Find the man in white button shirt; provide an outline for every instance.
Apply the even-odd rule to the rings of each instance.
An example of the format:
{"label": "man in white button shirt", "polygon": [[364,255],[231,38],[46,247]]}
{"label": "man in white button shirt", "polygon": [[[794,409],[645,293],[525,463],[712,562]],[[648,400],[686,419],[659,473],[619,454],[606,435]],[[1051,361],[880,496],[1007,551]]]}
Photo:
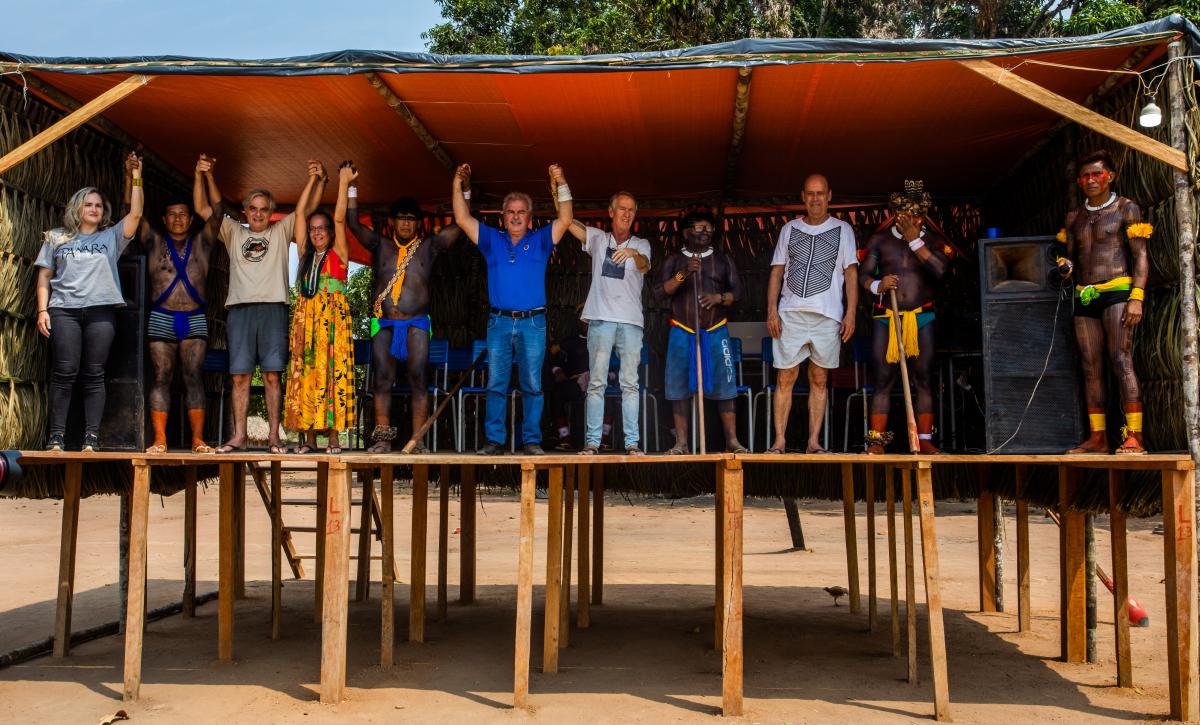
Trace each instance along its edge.
{"label": "man in white button shirt", "polygon": [[621,191],[612,196],[609,208],[612,231],[608,232],[573,221],[569,230],[581,242],[592,263],[592,282],[581,316],[588,324],[589,381],[587,386],[585,410],[585,444],[580,455],[594,455],[599,448],[609,364],[615,347],[620,364],[619,381],[621,392],[625,453],[636,456],[643,453],[639,445],[639,394],[638,371],[641,355],[644,325],[642,295],[644,276],[650,269],[651,250],[648,241],[632,235],[632,226],[637,210],[636,200],[631,193]]}
{"label": "man in white button shirt", "polygon": [[774,400],[774,441],[767,453],[783,453],[786,448],[786,428],[791,406],[793,388],[802,362],[809,359],[808,374],[809,433],[806,453],[825,452],[819,439],[826,407],[828,371],[838,367],[841,347],[854,333],[857,302],[857,259],[854,232],[848,223],[830,216],[828,209],[832,196],[827,179],[818,173],[805,179],[803,194],[807,214],[783,226],[772,260],[768,291],[768,330],[772,337],[773,365],[778,370]]}

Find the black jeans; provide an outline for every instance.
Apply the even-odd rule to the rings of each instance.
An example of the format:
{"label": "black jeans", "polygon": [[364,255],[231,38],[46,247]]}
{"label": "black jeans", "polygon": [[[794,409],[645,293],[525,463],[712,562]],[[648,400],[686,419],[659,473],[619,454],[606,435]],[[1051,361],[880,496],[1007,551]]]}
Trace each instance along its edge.
{"label": "black jeans", "polygon": [[115,309],[112,305],[80,308],[49,308],[51,327],[50,341],[51,345],[52,367],[49,389],[49,435],[64,434],[76,379],[80,379],[84,398],[85,434],[98,434],[105,403],[105,366],[115,332]]}

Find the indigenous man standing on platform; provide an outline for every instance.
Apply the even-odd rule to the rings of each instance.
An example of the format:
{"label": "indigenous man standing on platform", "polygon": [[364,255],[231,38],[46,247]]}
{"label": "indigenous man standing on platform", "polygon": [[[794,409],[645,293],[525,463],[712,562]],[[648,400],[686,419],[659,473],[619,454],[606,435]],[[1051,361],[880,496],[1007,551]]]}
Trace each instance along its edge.
{"label": "indigenous man standing on platform", "polygon": [[[941,453],[932,443],[934,421],[931,382],[935,353],[933,297],[935,285],[947,269],[948,262],[943,252],[948,246],[944,237],[926,225],[926,216],[933,202],[921,181],[904,181],[905,192],[892,194],[890,202],[895,221],[869,237],[860,277],[862,286],[875,297],[872,357],[876,390],[871,397],[869,427],[866,438],[867,454],[882,454],[893,436],[887,428],[892,389],[896,381],[901,353],[910,360],[907,367],[915,390],[915,404],[920,454]],[[890,290],[896,291],[901,319],[896,320],[890,302]]]}
{"label": "indigenous man standing on platform", "polygon": [[1154,229],[1143,221],[1138,204],[1110,190],[1115,174],[1113,161],[1108,151],[1100,150],[1079,159],[1078,183],[1086,198],[1084,205],[1067,213],[1065,235],[1068,257],[1058,260],[1060,272],[1075,279],[1074,328],[1083,367],[1090,437],[1068,453],[1107,453],[1105,357],[1118,381],[1125,421],[1116,454],[1143,454],[1142,404],[1131,352],[1133,330],[1143,317],[1144,291],[1149,269],[1147,242]]}
{"label": "indigenous man standing on platform", "polygon": [[[420,235],[423,213],[415,199],[405,197],[394,202],[389,209],[390,228],[381,234],[361,224],[357,209],[357,187],[352,186],[349,191],[347,225],[363,247],[372,253],[373,297],[371,326],[374,416],[375,424],[368,453],[389,452],[398,430],[390,422],[391,391],[396,378],[397,362],[403,365],[412,397],[412,433],[418,431],[428,419],[427,372],[431,321],[429,314],[430,282],[435,256],[459,239],[461,229],[452,224],[424,239]],[[419,442],[413,453],[429,452],[424,444]]]}
{"label": "indigenous man standing on platform", "polygon": [[[208,333],[206,304],[202,292],[206,287],[211,251],[219,233],[220,218],[215,214],[200,230],[192,231],[193,214],[191,206],[185,199],[168,199],[162,220],[165,235],[158,232],[143,217],[138,234],[139,245],[146,255],[152,300],[147,329],[148,345],[154,374],[149,393],[150,415],[154,437],[147,453],[161,453],[167,450],[166,429],[176,357],[180,362],[185,393],[184,402],[192,433],[191,447],[192,453],[213,453],[203,439],[206,399],[202,378],[202,368],[207,348]],[[131,167],[127,162],[125,180],[125,199],[128,204],[133,180]],[[193,185],[202,183],[199,163]],[[210,169],[210,162],[202,162]]]}
{"label": "indigenous man standing on platform", "polygon": [[204,184],[195,183],[193,202],[197,213],[208,222],[214,215],[220,219],[220,238],[229,253],[230,265],[226,328],[232,391],[233,436],[217,450],[224,453],[245,449],[247,442],[246,427],[251,378],[256,366],[262,370],[269,427],[268,441],[270,453],[286,453],[279,437],[282,396],[281,374],[288,364],[289,288],[289,250],[298,213],[302,225],[319,204],[327,177],[323,165],[311,159],[308,163],[308,208],[294,211],[275,223],[270,221],[275,205],[274,196],[265,189],[253,189],[245,195],[243,203],[247,227],[223,214],[220,193],[212,172],[215,159],[201,155],[195,174],[203,177]]}
{"label": "indigenous man standing on platform", "polygon": [[[697,365],[701,366],[704,398],[718,401],[718,409],[728,452],[744,453],[748,450],[738,441],[736,430],[736,377],[732,346],[727,326],[727,310],[742,298],[743,288],[733,259],[713,247],[716,220],[708,210],[693,210],[684,216],[681,226],[685,244],[680,251],[669,256],[663,263],[656,291],[660,298],[669,301],[671,309],[670,329],[665,370],[665,397],[672,402],[676,441],[667,455],[685,455],[691,452],[688,436],[688,402],[697,390]],[[696,334],[700,335],[700,360],[696,359]],[[698,401],[698,415],[704,414],[702,399]]]}
{"label": "indigenous man standing on platform", "polygon": [[637,208],[636,200],[629,192],[618,192],[610,199],[609,214],[612,221],[612,232],[605,232],[573,220],[570,232],[583,243],[583,250],[592,258],[592,281],[581,318],[587,323],[587,341],[589,369],[585,414],[586,425],[585,444],[580,455],[594,455],[599,449],[609,366],[614,347],[618,353],[625,452],[631,455],[643,455],[639,445],[639,391],[638,372],[641,356],[644,323],[641,297],[644,275],[649,272],[651,251],[647,240],[632,235],[632,226]]}
{"label": "indigenous man standing on platform", "polygon": [[798,376],[800,364],[808,358],[808,406],[809,432],[806,453],[824,453],[819,437],[826,410],[828,371],[838,367],[842,344],[853,336],[858,295],[856,243],[850,224],[829,215],[828,208],[832,195],[825,177],[814,173],[805,180],[803,192],[807,216],[789,222],[782,228],[774,254],[769,282],[767,327],[772,337],[774,367],[778,370],[774,398],[774,442],[768,453],[785,453],[787,423],[791,406],[793,387]]}
{"label": "indigenous man standing on platform", "polygon": [[494,228],[481,223],[470,214],[469,200],[471,166],[464,164],[459,166],[453,181],[452,198],[455,222],[477,246],[487,265],[489,298],[491,307],[487,328],[488,384],[485,425],[486,443],[478,452],[482,455],[499,454],[507,437],[505,420],[510,379],[515,364],[523,402],[522,447],[525,454],[541,456],[541,421],[543,402],[541,378],[546,346],[546,315],[545,273],[550,256],[572,222],[572,196],[561,167],[553,163],[548,170],[558,212],[554,220],[535,231],[530,230],[532,203],[530,196],[522,192],[510,192],[502,202],[503,229]]}

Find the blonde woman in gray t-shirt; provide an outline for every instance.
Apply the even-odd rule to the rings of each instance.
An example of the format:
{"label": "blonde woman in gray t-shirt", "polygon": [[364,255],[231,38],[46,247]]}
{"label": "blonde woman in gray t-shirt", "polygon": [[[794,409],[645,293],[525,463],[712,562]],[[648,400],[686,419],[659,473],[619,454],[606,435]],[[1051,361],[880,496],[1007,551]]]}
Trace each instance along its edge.
{"label": "blonde woman in gray t-shirt", "polygon": [[35,264],[39,268],[36,287],[38,331],[50,339],[52,364],[49,392],[49,426],[46,450],[62,451],[67,416],[76,379],[81,380],[84,398],[84,428],[83,451],[94,451],[99,445],[98,433],[105,402],[105,365],[115,332],[115,308],[124,304],[116,263],[137,230],[143,212],[142,165],[136,154],[131,153],[126,164],[133,174],[129,213],[114,226],[111,221],[111,205],[96,187],[86,187],[76,192],[67,204],[63,217],[64,226],[48,231]]}

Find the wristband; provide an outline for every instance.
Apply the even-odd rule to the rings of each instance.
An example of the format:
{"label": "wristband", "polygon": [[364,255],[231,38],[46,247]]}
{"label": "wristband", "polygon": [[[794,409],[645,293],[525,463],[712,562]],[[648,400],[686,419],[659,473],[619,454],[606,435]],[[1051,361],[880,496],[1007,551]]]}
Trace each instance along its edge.
{"label": "wristband", "polygon": [[39,314],[44,313],[48,313],[48,308],[43,308],[45,309],[40,309],[36,312]]}
{"label": "wristband", "polygon": [[1128,301],[1144,301],[1144,289],[1135,287],[1130,290]]}
{"label": "wristband", "polygon": [[926,245],[923,237],[918,237],[917,239],[907,243],[909,247],[914,253],[922,247]]}
{"label": "wristband", "polygon": [[143,179],[140,177],[133,177],[131,180],[131,185],[134,187],[143,187]]}
{"label": "wristband", "polygon": [[571,201],[573,197],[572,197],[570,188],[566,183],[557,185],[557,198],[560,203]]}
{"label": "wristband", "polygon": [[357,186],[352,185],[348,187],[347,193],[347,197],[351,199],[358,199],[358,191]]}
{"label": "wristband", "polygon": [[461,192],[464,200],[470,200],[471,198],[471,191],[472,190],[468,189]]}
{"label": "wristband", "polygon": [[873,280],[869,286],[871,293],[876,295],[880,294],[879,288],[880,286],[881,280]]}

